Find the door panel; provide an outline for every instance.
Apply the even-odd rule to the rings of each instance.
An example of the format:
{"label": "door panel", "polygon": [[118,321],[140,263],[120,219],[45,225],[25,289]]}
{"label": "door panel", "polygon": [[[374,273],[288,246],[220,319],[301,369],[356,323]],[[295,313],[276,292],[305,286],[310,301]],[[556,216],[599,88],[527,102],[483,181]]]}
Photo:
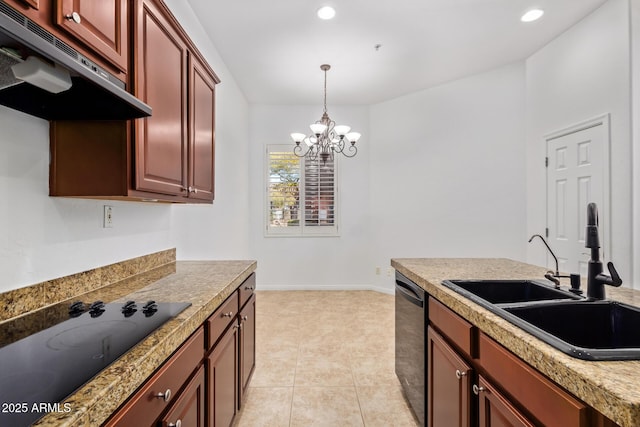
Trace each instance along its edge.
{"label": "door panel", "polygon": [[594,202],[598,205],[601,225],[600,229],[601,245],[607,249],[607,218],[602,214],[606,212],[605,199],[605,167],[607,136],[603,123],[595,126],[547,139],[548,164],[547,169],[547,223],[549,231],[549,244],[557,255],[560,271],[571,273],[577,272],[586,276],[588,258],[584,245],[586,218],[587,203]]}
{"label": "door panel", "polygon": [[193,187],[188,197],[209,200],[213,200],[214,196],[214,112],[215,84],[205,69],[195,57],[190,55],[190,99],[191,103],[190,116],[190,168],[189,172],[190,180],[189,186]]}
{"label": "door panel", "polygon": [[533,427],[534,425],[488,382],[480,375],[478,379],[479,390],[478,394],[479,402],[479,427]]}
{"label": "door panel", "polygon": [[186,195],[187,161],[186,101],[187,97],[187,48],[185,43],[152,3],[144,2],[140,12],[137,33],[137,73],[136,95],[153,108],[152,117],[136,120],[136,154],[137,158],[136,189],[146,191],[177,195]]}
{"label": "door panel", "polygon": [[429,326],[427,336],[428,358],[428,369],[427,380],[428,384],[427,401],[428,414],[427,427],[471,427],[471,415],[473,408],[471,402],[471,377],[473,373],[471,368],[447,343],[447,342]]}

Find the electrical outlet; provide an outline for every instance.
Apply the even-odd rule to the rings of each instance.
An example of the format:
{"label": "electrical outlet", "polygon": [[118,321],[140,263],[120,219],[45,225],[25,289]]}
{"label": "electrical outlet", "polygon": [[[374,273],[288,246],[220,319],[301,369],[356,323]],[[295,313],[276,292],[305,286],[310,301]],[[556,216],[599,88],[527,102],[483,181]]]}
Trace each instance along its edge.
{"label": "electrical outlet", "polygon": [[375,271],[376,275],[380,275],[381,271],[381,269],[378,265],[375,269]]}
{"label": "electrical outlet", "polygon": [[108,205],[104,205],[103,216],[103,228],[113,228],[113,207]]}
{"label": "electrical outlet", "polygon": [[390,267],[388,268],[387,269],[387,276],[390,277],[391,277],[394,269]]}

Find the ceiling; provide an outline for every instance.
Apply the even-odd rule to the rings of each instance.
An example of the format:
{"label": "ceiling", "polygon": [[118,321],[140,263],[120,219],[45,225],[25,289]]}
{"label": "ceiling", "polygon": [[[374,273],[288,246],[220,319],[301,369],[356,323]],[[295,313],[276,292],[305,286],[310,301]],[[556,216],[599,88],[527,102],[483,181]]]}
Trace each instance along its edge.
{"label": "ceiling", "polygon": [[[332,67],[328,74],[327,104],[369,105],[417,91],[526,58],[607,0],[232,0],[187,0],[209,34],[226,65],[250,103],[294,105],[322,103],[323,77],[320,65],[327,62]],[[545,9],[545,14],[540,20],[530,23],[520,23],[520,15],[534,7]],[[325,4],[336,8],[336,16],[331,22],[317,19],[316,10]]]}

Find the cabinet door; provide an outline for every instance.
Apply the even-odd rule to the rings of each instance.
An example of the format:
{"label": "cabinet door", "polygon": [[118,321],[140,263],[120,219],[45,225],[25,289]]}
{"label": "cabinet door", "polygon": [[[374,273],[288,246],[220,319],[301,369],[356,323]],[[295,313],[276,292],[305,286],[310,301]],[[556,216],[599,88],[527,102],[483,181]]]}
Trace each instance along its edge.
{"label": "cabinet door", "polygon": [[187,66],[188,56],[186,43],[155,4],[148,0],[138,0],[135,42],[135,83],[134,92],[137,97],[152,107],[152,117],[135,120],[136,178],[135,189],[171,195],[186,195],[187,169]]}
{"label": "cabinet door", "polygon": [[208,393],[209,427],[227,427],[231,425],[236,415],[238,394],[238,338],[239,325],[235,322],[227,331],[217,344],[207,360],[208,368]]}
{"label": "cabinet door", "polygon": [[160,423],[163,427],[175,426],[206,427],[205,408],[206,403],[205,398],[205,377],[204,366],[200,366],[196,373],[175,402],[169,409],[167,413],[161,418]]}
{"label": "cabinet door", "polygon": [[482,376],[478,376],[478,387],[474,389],[474,393],[477,393],[479,401],[479,427],[533,427],[534,425],[517,409],[488,382]]}
{"label": "cabinet door", "polygon": [[57,0],[55,22],[119,70],[126,73],[128,64],[128,9],[126,0]]}
{"label": "cabinet door", "polygon": [[428,368],[428,388],[427,399],[428,415],[427,426],[432,427],[470,427],[471,423],[472,404],[471,395],[472,376],[473,372],[471,368],[446,342],[446,341],[429,326],[427,336]]}
{"label": "cabinet door", "polygon": [[239,406],[241,406],[244,394],[248,385],[255,366],[255,335],[256,324],[255,309],[256,298],[254,293],[239,314],[240,318],[241,326],[240,332],[241,336],[240,343],[240,381],[241,379],[240,389]]}
{"label": "cabinet door", "polygon": [[214,161],[215,157],[214,124],[215,83],[213,78],[194,55],[190,55],[190,110],[189,147],[189,197],[210,201],[214,199]]}

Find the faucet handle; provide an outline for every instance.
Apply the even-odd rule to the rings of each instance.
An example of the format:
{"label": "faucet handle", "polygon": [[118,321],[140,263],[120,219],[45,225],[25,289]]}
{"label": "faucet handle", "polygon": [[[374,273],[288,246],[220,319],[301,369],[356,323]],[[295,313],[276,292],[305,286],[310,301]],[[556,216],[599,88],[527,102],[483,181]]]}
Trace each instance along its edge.
{"label": "faucet handle", "polygon": [[618,287],[622,284],[622,280],[619,275],[612,262],[608,262],[607,265],[610,275],[610,276],[602,274],[598,274],[595,278],[607,285]]}
{"label": "faucet handle", "polygon": [[612,262],[608,262],[607,265],[609,271],[611,276],[612,281],[611,285],[613,286],[618,287],[622,284],[622,280],[619,275]]}

